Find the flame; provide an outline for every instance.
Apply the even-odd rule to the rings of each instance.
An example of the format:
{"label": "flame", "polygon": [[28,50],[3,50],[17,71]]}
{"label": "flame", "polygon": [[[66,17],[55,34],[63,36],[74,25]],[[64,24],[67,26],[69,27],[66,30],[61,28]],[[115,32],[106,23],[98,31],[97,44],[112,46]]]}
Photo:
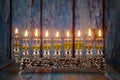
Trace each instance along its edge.
{"label": "flame", "polygon": [[59,37],[59,32],[57,30],[56,35],[56,37]]}
{"label": "flame", "polygon": [[16,27],[15,32],[15,34],[18,34],[18,29]]}
{"label": "flame", "polygon": [[38,37],[38,29],[35,29],[35,37]]}
{"label": "flame", "polygon": [[68,30],[67,33],[67,37],[70,37],[70,34]]}
{"label": "flame", "polygon": [[102,34],[100,28],[99,31],[99,37],[102,37]]}
{"label": "flame", "polygon": [[28,37],[28,31],[26,29],[24,36],[27,37]]}
{"label": "flame", "polygon": [[46,29],[46,37],[48,37],[48,31]]}
{"label": "flame", "polygon": [[89,27],[88,36],[91,37],[91,29]]}
{"label": "flame", "polygon": [[81,36],[80,29],[78,32],[78,37],[80,37]]}

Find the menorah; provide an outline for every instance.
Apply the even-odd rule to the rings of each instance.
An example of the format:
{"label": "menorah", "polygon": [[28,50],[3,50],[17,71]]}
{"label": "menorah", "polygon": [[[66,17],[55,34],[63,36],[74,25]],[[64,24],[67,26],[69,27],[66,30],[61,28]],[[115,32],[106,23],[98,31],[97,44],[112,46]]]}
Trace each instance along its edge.
{"label": "menorah", "polygon": [[[58,30],[56,33],[56,37],[53,39],[51,39],[47,36],[49,36],[48,32],[46,29],[46,34],[42,44],[43,44],[43,55],[44,56],[40,57],[40,47],[41,39],[39,39],[38,35],[38,31],[39,30],[35,29],[35,35],[32,40],[32,56],[31,58],[29,54],[30,52],[30,46],[29,44],[30,42],[28,34],[28,31],[25,31],[24,36],[22,39],[22,43],[20,45],[20,38],[21,38],[18,33],[18,29],[15,29],[15,33],[13,37],[13,56],[15,59],[16,63],[20,63],[20,69],[19,74],[21,74],[24,72],[31,71],[38,72],[42,69],[47,69],[45,68],[54,69],[63,69],[70,68],[68,69],[85,68],[95,68],[97,69],[104,74],[107,75],[106,63],[105,62],[103,51],[103,46],[104,42],[102,36],[100,28],[99,31],[99,36],[97,39],[93,40],[92,35],[91,29],[89,29],[88,34],[88,39],[87,37],[84,41],[80,36],[80,31],[78,31],[78,34],[76,38],[75,39],[75,57],[72,56],[72,40],[70,36],[70,32],[68,31],[67,30],[66,36],[64,40],[64,52],[65,50],[64,56],[66,57],[61,57],[62,42],[62,38],[61,40]],[[53,46],[54,50],[54,57],[50,57],[50,51],[52,46]],[[86,49],[86,57],[82,57],[83,52],[82,52],[84,45]],[[95,45],[97,57],[93,57],[93,49]],[[22,46],[22,51],[20,50],[20,46]],[[20,59],[20,55],[22,52],[22,56]],[[52,43],[53,45],[51,45]]]}

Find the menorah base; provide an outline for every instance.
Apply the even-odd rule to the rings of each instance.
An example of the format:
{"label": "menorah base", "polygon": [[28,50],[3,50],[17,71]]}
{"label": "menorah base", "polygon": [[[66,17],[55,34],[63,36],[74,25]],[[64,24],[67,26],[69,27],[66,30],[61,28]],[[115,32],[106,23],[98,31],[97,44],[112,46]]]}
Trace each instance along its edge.
{"label": "menorah base", "polygon": [[60,59],[52,58],[41,58],[37,59],[27,58],[23,58],[20,62],[20,69],[19,74],[22,74],[24,72],[38,72],[44,69],[44,70],[48,69],[52,70],[51,69],[53,70],[54,69],[58,70],[57,69],[59,70],[64,69],[75,69],[86,68],[90,69],[91,68],[95,68],[97,69],[105,75],[107,74],[107,70],[104,58],[58,58]]}

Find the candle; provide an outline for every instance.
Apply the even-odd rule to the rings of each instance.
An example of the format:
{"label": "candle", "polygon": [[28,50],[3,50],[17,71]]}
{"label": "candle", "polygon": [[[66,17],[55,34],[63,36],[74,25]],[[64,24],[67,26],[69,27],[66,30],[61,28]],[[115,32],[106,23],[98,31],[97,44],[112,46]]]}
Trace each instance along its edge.
{"label": "candle", "polygon": [[61,48],[61,39],[58,37],[60,36],[58,30],[56,33],[56,38],[54,40],[54,49],[56,50],[60,50]]}
{"label": "candle", "polygon": [[78,31],[78,37],[82,36],[81,35],[80,31]]}
{"label": "candle", "polygon": [[24,34],[24,37],[28,37],[28,31],[26,30]]}
{"label": "candle", "polygon": [[92,35],[91,30],[89,27],[88,33],[88,37],[86,42],[86,46],[87,50],[92,50],[93,46],[92,42],[93,43],[92,37],[91,39]]}
{"label": "candle", "polygon": [[98,32],[98,36],[96,48],[98,50],[103,50],[103,40],[101,30],[99,28]]}
{"label": "candle", "polygon": [[28,50],[29,48],[28,40],[29,42],[28,35],[28,31],[26,30],[24,34],[25,39],[24,37],[23,42],[23,48],[24,50]]}
{"label": "candle", "polygon": [[75,49],[77,50],[81,50],[83,46],[83,43],[81,38],[79,37],[81,36],[80,29],[77,33],[77,36],[75,40]]}
{"label": "candle", "polygon": [[40,48],[40,44],[39,46],[40,42],[40,39],[38,37],[38,29],[35,29],[35,34],[34,35],[35,37],[33,39],[33,50],[39,50]]}
{"label": "candle", "polygon": [[38,29],[35,29],[35,37],[38,37]]}
{"label": "candle", "polygon": [[30,46],[29,45],[28,31],[26,29],[24,33],[23,44],[22,48],[23,50],[23,57],[28,57],[29,53]]}
{"label": "candle", "polygon": [[70,37],[70,32],[68,30],[66,33],[65,43],[64,44],[64,48],[67,50],[71,50],[72,48],[72,41]]}
{"label": "candle", "polygon": [[89,27],[88,36],[91,37],[91,29]]}
{"label": "candle", "polygon": [[44,51],[43,56],[45,57],[49,57],[50,53],[50,47],[51,49],[50,43],[51,45],[51,39],[48,38],[49,34],[48,36],[48,30],[46,30],[45,35],[45,39],[43,41],[43,47]]}
{"label": "candle", "polygon": [[48,38],[49,34],[48,36],[48,30],[46,30],[45,34],[45,38],[43,42],[44,42],[43,46],[44,50],[50,50],[50,41],[52,41]]}
{"label": "candle", "polygon": [[[20,49],[20,38],[18,34],[18,28],[15,28],[14,33],[16,35],[13,35],[13,52],[17,53],[16,52],[18,53]],[[15,54],[16,57],[16,55],[19,56],[19,54]]]}
{"label": "candle", "polygon": [[18,29],[16,27],[15,32],[15,34],[18,35]]}

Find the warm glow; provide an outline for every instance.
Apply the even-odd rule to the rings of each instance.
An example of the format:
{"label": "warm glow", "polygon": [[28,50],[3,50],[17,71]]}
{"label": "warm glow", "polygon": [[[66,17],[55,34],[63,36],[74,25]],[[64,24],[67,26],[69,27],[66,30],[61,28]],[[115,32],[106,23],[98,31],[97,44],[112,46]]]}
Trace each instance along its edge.
{"label": "warm glow", "polygon": [[38,29],[35,29],[35,37],[38,37]]}
{"label": "warm glow", "polygon": [[15,34],[18,34],[18,29],[16,27],[15,32]]}
{"label": "warm glow", "polygon": [[99,37],[102,37],[102,34],[100,28],[99,31]]}
{"label": "warm glow", "polygon": [[59,37],[59,32],[57,30],[56,35],[56,37]]}
{"label": "warm glow", "polygon": [[46,29],[46,37],[48,37],[48,31]]}
{"label": "warm glow", "polygon": [[88,36],[91,37],[91,29],[89,27]]}
{"label": "warm glow", "polygon": [[67,33],[67,37],[70,37],[70,34],[68,30]]}
{"label": "warm glow", "polygon": [[78,31],[78,37],[82,36],[81,35],[80,31]]}
{"label": "warm glow", "polygon": [[28,37],[28,31],[26,29],[24,36],[27,37]]}

